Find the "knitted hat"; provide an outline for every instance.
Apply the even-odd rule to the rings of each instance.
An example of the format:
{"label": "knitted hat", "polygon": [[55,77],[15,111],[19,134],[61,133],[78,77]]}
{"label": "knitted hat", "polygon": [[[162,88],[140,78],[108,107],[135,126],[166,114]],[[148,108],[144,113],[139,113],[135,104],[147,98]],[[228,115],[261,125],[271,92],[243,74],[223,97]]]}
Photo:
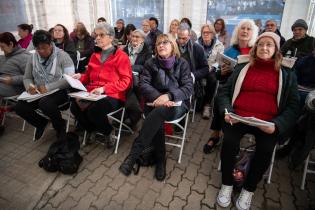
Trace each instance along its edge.
{"label": "knitted hat", "polygon": [[275,34],[277,33],[271,32],[265,32],[261,34],[260,34],[257,39],[256,43],[258,43],[259,40],[263,37],[269,37],[273,39],[276,45],[278,50],[280,49],[280,39],[279,35]]}
{"label": "knitted hat", "polygon": [[291,27],[292,32],[293,31],[295,27],[303,27],[306,31],[308,28],[308,26],[306,22],[304,22],[306,21],[302,19],[298,19],[298,21],[297,19]]}
{"label": "knitted hat", "polygon": [[139,29],[137,29],[133,31],[133,33],[138,32],[144,39],[146,36],[143,30]]}

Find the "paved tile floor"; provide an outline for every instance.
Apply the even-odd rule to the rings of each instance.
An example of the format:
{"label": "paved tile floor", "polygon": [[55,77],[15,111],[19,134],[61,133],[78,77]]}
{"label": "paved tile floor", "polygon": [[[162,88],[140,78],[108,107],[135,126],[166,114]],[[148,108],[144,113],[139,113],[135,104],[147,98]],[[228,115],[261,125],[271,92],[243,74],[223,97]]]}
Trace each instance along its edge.
{"label": "paved tile floor", "polygon": [[[167,209],[203,210],[210,209],[222,209],[215,204],[216,195],[221,181],[221,174],[216,170],[219,159],[219,151],[218,147],[212,154],[206,155],[202,154],[202,148],[209,135],[209,121],[201,120],[198,114],[195,123],[190,123],[188,133],[188,141],[186,142],[181,164],[177,164],[178,148],[167,147],[167,177],[165,182],[159,182],[154,179],[154,167],[141,168],[138,176],[123,177],[117,169],[129,151],[132,142],[136,134],[129,136],[124,136],[117,155],[113,154],[112,150],[105,149],[99,144],[93,144],[82,148],[80,152],[84,159],[77,174],[71,176],[58,173],[48,173],[37,166],[38,162],[45,154],[49,146],[54,140],[55,131],[51,129],[47,129],[42,140],[32,143],[32,136],[34,129],[28,124],[25,131],[21,133],[22,120],[11,116],[6,122],[6,130],[4,135],[0,137],[0,210],[13,209],[19,210],[38,209],[83,209],[106,209],[110,210],[121,209],[156,209],[160,210]],[[287,167],[287,160],[276,160],[271,185],[262,181],[255,193],[252,209],[315,209],[315,175],[309,175],[307,179],[306,190],[300,190],[301,170],[289,171]],[[233,205],[229,209],[236,209]]]}

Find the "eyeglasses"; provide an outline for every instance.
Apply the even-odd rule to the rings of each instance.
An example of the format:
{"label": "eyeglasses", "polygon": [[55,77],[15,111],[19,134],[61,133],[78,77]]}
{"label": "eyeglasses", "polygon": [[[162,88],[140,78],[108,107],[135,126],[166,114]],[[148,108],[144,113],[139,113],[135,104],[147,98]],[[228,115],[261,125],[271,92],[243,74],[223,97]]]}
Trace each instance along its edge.
{"label": "eyeglasses", "polygon": [[258,42],[257,47],[261,48],[265,46],[268,48],[272,48],[276,46],[275,45],[271,43],[259,43]]}
{"label": "eyeglasses", "polygon": [[140,36],[132,35],[131,37],[137,39],[143,38]]}
{"label": "eyeglasses", "polygon": [[169,43],[171,42],[168,40],[163,40],[165,41],[161,41],[157,43],[157,46],[163,45],[164,46],[168,44]]}
{"label": "eyeglasses", "polygon": [[178,35],[177,40],[182,40],[186,41],[190,38],[188,37],[179,37]]}
{"label": "eyeglasses", "polygon": [[100,38],[103,38],[109,34],[101,33],[99,34],[95,34],[96,39],[99,35]]}
{"label": "eyeglasses", "polygon": [[265,27],[273,27],[277,25],[274,24],[266,24]]}
{"label": "eyeglasses", "polygon": [[209,35],[214,33],[210,31],[209,31],[205,31],[201,33],[204,35]]}

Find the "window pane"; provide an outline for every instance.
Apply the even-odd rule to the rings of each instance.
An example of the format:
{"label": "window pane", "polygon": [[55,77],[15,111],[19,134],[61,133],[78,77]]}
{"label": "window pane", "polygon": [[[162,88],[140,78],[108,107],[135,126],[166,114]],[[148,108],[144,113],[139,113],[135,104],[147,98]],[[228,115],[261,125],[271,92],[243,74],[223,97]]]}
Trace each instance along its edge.
{"label": "window pane", "polygon": [[143,19],[147,19],[151,17],[155,17],[159,20],[159,24],[158,28],[163,31],[164,13],[164,0],[112,0],[112,10],[113,14],[112,16],[113,18],[112,23],[115,23],[117,19],[124,19],[126,25],[130,23],[134,24],[137,28],[141,28],[141,24]]}
{"label": "window pane", "polygon": [[266,20],[271,19],[276,20],[279,28],[281,22],[284,5],[283,0],[208,0],[207,17],[207,21],[214,23],[215,19],[219,18],[219,17],[224,19],[226,23],[228,32],[231,36],[233,30],[235,26],[240,20],[245,19],[253,19],[251,20],[261,19],[263,27]]}

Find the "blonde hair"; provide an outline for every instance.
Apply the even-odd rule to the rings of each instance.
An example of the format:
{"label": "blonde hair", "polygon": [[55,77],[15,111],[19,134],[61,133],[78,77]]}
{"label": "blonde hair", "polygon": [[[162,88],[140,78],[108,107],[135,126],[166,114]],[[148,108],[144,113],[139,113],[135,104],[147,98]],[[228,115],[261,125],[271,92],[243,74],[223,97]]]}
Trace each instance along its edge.
{"label": "blonde hair", "polygon": [[[276,71],[279,71],[281,66],[282,59],[283,57],[274,40],[273,41],[275,45],[275,52],[272,58],[275,62],[275,66],[274,67]],[[255,43],[251,50],[250,51],[249,56],[250,54],[250,64],[252,67],[255,63],[257,59],[257,51],[258,43],[260,39],[258,39]]]}
{"label": "blonde hair", "polygon": [[253,31],[251,39],[249,40],[248,47],[253,47],[257,38],[258,34],[258,28],[255,24],[253,20],[248,19],[244,19],[240,21],[236,27],[235,25],[232,35],[230,43],[232,47],[232,45],[237,45],[239,44],[239,40],[238,37],[239,31],[244,24],[250,24],[252,31]]}
{"label": "blonde hair", "polygon": [[180,57],[180,53],[175,39],[171,38],[169,35],[165,34],[162,34],[158,36],[156,40],[155,47],[156,56],[158,55],[157,52],[157,47],[158,47],[157,43],[158,43],[165,40],[169,41],[172,47],[172,51],[171,53],[172,57],[174,55],[178,58]]}
{"label": "blonde hair", "polygon": [[180,21],[178,19],[174,19],[170,22],[169,29],[169,33],[171,33],[171,25],[174,21],[175,22],[179,25],[178,26],[180,25]]}
{"label": "blonde hair", "polygon": [[216,35],[216,32],[214,26],[211,24],[205,24],[203,25],[202,26],[200,31],[202,35],[202,33],[204,29],[204,28],[208,28],[211,32],[213,32],[214,35]]}

